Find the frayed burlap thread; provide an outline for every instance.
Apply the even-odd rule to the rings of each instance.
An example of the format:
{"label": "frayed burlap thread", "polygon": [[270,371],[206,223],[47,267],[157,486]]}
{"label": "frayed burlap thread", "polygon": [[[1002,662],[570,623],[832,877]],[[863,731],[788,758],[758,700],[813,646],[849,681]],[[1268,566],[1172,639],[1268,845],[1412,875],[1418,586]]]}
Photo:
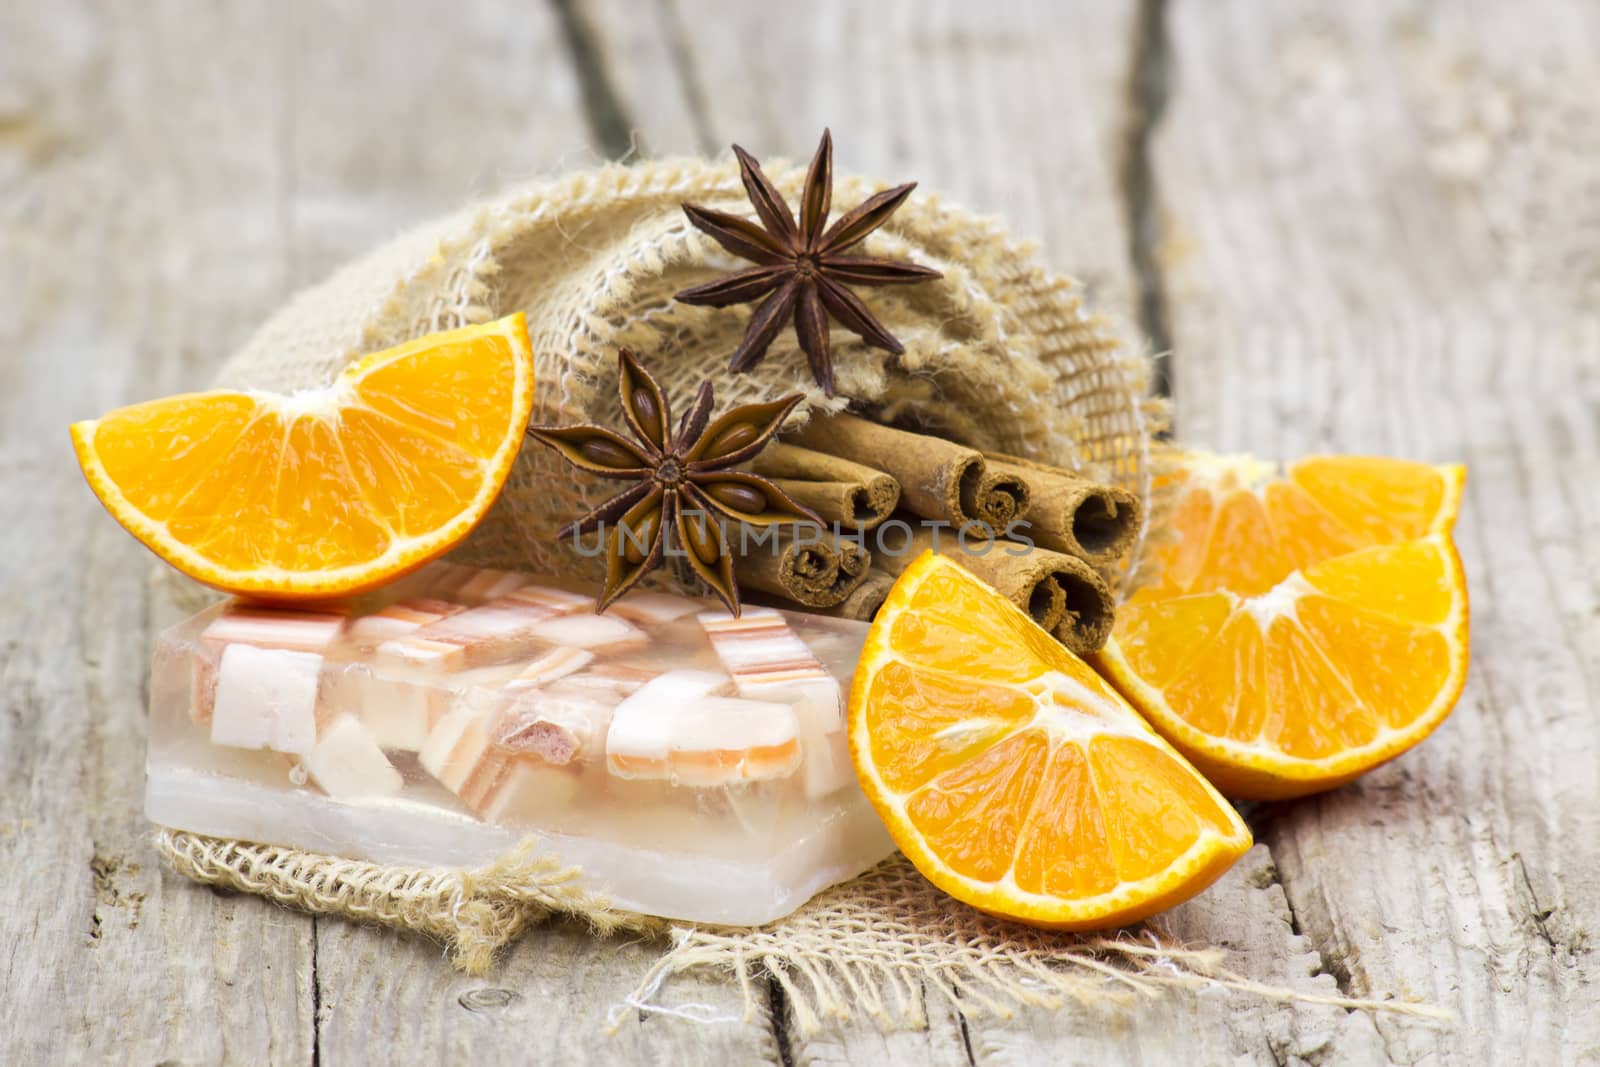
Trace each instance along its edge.
{"label": "frayed burlap thread", "polygon": [[608,1019],[614,1029],[630,1010],[684,1016],[682,1009],[665,1003],[662,996],[671,977],[700,969],[728,974],[744,992],[745,1022],[755,1018],[765,1001],[764,980],[769,978],[782,988],[801,1036],[810,1037],[830,1024],[867,1018],[885,1030],[926,1027],[929,1000],[942,1000],[965,1017],[1008,1019],[1027,1005],[1058,1009],[1069,1001],[1114,1012],[1169,990],[1215,988],[1275,1001],[1309,1003],[1443,1021],[1449,1014],[1424,1004],[1323,995],[1257,983],[1226,969],[1222,949],[1183,945],[1149,922],[1105,936],[1082,936],[1036,929],[980,913],[953,900],[922,877],[905,857],[897,855],[852,882],[827,890],[789,917],[762,928],[737,929],[673,926],[671,948]]}
{"label": "frayed burlap thread", "polygon": [[558,913],[584,920],[597,935],[666,929],[662,921],[612,909],[603,896],[582,888],[580,869],[564,866],[531,838],[484,867],[469,869],[399,867],[352,860],[294,849],[213,838],[164,828],[156,834],[156,849],[176,872],[196,882],[255,894],[308,912],[385,925],[429,935],[449,946],[454,966],[476,976],[490,971],[496,953],[528,928]]}
{"label": "frayed burlap thread", "polygon": [[[1424,1004],[1323,995],[1256,983],[1226,969],[1221,949],[1182,945],[1149,922],[1108,936],[1079,936],[1037,930],[976,912],[944,895],[898,855],[848,883],[828,889],[785,919],[757,928],[688,926],[618,911],[579,886],[579,874],[529,840],[490,865],[469,871],[384,866],[302,851],[162,829],[156,847],[173,870],[197,882],[258,895],[301,910],[380,924],[429,936],[449,946],[454,966],[475,976],[489,972],[497,952],[533,925],[558,914],[581,919],[600,937],[622,932],[664,938],[669,947],[628,996],[607,1014],[612,1031],[635,1011],[703,1023],[754,1021],[766,1007],[768,980],[781,986],[801,1037],[809,1037],[831,1024],[867,1018],[884,1030],[926,1027],[930,999],[943,1000],[967,1018],[1009,1018],[1026,1006],[1057,1008],[1070,1001],[1114,1012],[1169,990],[1215,988],[1275,1001],[1309,1003],[1443,1021],[1450,1015]],[[699,1005],[668,1003],[671,979],[696,970],[726,975],[742,992],[742,1014],[722,1017]]]}

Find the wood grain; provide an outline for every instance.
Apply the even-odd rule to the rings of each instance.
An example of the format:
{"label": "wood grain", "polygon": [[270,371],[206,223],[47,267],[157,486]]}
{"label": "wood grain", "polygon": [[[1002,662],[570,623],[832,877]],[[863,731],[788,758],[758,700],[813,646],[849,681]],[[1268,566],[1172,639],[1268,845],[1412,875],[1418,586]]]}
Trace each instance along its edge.
{"label": "wood grain", "polygon": [[1593,999],[1593,931],[1600,902],[1600,730],[1592,713],[1600,687],[1600,586],[1595,577],[1600,341],[1595,313],[1600,197],[1592,166],[1578,161],[1600,128],[1600,70],[1592,44],[1600,27],[1592,7],[1552,2],[1531,5],[1179,4],[1171,11],[1176,85],[1155,145],[1182,436],[1216,447],[1286,457],[1314,450],[1371,452],[1468,463],[1467,499],[1457,533],[1471,588],[1474,654],[1466,693],[1452,718],[1429,743],[1341,791],[1261,810],[1256,825],[1278,868],[1294,919],[1341,988],[1357,995],[1419,997],[1456,1013],[1452,1028],[1418,1027],[1377,1019],[1378,1055],[1401,1063],[1517,1060],[1532,1048],[1547,1062],[1582,1062],[1600,1049],[1600,1020],[1576,1006]]}
{"label": "wood grain", "polygon": [[[179,389],[203,366],[209,349],[233,343],[259,309],[282,296],[276,231],[257,205],[272,203],[279,178],[266,92],[228,92],[231,133],[221,144],[159,110],[179,96],[215,100],[227,72],[247,81],[260,72],[261,51],[242,42],[273,43],[275,26],[239,12],[237,46],[218,45],[216,64],[186,67],[178,60],[208,44],[204,27],[188,19],[124,19],[119,12],[66,5],[8,7],[0,37],[0,187],[0,292],[4,292],[0,570],[5,715],[0,720],[0,932],[8,948],[0,962],[0,1058],[9,1063],[206,1061],[303,1062],[311,1051],[312,970],[309,924],[254,901],[216,897],[163,874],[148,846],[141,805],[148,618],[162,611],[147,593],[148,556],[109,522],[81,483],[64,436],[66,424],[133,397]],[[128,60],[141,54],[163,58],[159,66]]]}
{"label": "wood grain", "polygon": [[1004,215],[1017,236],[1042,241],[1047,263],[1086,282],[1097,305],[1127,313],[1133,304],[1123,203],[1119,192],[1123,99],[1133,41],[1134,3],[1063,5],[1042,1],[979,6],[957,0],[897,0],[865,6],[838,0],[791,6],[725,4],[710,0],[662,0],[645,6],[622,0],[597,0],[587,5],[626,110],[647,149],[656,154],[725,154],[735,141],[756,155],[809,159],[825,126],[834,132],[836,168],[893,180],[921,180],[921,187],[984,214]]}
{"label": "wood grain", "polygon": [[[1600,1055],[1593,931],[1600,927],[1600,550],[1600,190],[1591,156],[1600,139],[1600,15],[1569,0],[1247,5],[1243,0],[986,5],[940,2],[774,8],[696,0],[569,0],[508,10],[487,0],[367,8],[346,2],[136,6],[67,0],[0,9],[0,663],[0,940],[0,1063],[695,1062],[823,1064],[1382,1062],[1586,1061]],[[1235,971],[1304,993],[1421,998],[1457,1014],[1449,1027],[1209,991],[1173,995],[1112,1014],[1073,1005],[982,1023],[936,1001],[928,1030],[885,1034],[863,1021],[800,1040],[781,995],[744,1020],[738,991],[716,975],[680,977],[657,999],[715,1024],[625,1010],[615,1038],[599,1031],[660,951],[558,925],[526,937],[489,981],[458,977],[431,942],[206,891],[160,872],[140,812],[148,643],[176,611],[147,585],[148,556],[104,517],[74,470],[63,427],[123,402],[195,386],[287,294],[396,230],[517,178],[587,165],[637,142],[646,151],[806,156],[831,123],[840,167],[923,184],[1043,240],[1047,261],[1088,281],[1097,302],[1171,333],[1182,434],[1197,443],[1285,456],[1318,449],[1375,451],[1471,464],[1459,533],[1474,602],[1474,666],[1461,707],[1430,743],[1343,791],[1250,812],[1261,843],[1213,889],[1161,920],[1177,937],[1227,947]]]}

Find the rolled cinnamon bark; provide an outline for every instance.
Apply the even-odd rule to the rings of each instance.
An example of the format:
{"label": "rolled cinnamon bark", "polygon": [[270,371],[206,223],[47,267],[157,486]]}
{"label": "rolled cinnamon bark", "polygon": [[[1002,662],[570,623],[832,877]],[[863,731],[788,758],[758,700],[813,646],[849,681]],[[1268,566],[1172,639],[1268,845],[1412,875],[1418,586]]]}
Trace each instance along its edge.
{"label": "rolled cinnamon bark", "polygon": [[872,556],[853,540],[835,537],[814,527],[797,530],[781,527],[770,531],[770,540],[744,545],[735,562],[735,575],[741,585],[784,598],[809,608],[823,609],[837,606],[865,581]]}
{"label": "rolled cinnamon bark", "polygon": [[986,469],[972,490],[963,492],[962,501],[963,509],[969,517],[987,524],[995,536],[1003,536],[1011,525],[1030,513],[1031,491],[1027,480],[1011,470],[998,468],[986,463]]}
{"label": "rolled cinnamon bark", "polygon": [[959,526],[981,516],[969,514],[963,506],[963,496],[978,499],[986,464],[980,452],[939,438],[885,426],[857,416],[845,414],[815,419],[785,440],[888,473],[901,485],[901,505],[919,516]]}
{"label": "rolled cinnamon bark", "polygon": [[887,572],[873,567],[868,572],[864,581],[839,604],[833,608],[825,609],[821,613],[836,617],[864,621],[873,619],[891,591],[896,578]]}
{"label": "rolled cinnamon bark", "polygon": [[986,456],[989,471],[1017,478],[1030,487],[1030,505],[1026,518],[1028,526],[1016,533],[1043,547],[1076,556],[1098,569],[1112,566],[1130,550],[1142,522],[1142,507],[1136,494],[1087,479],[1073,472],[1006,455],[992,454]]}
{"label": "rolled cinnamon bark", "polygon": [[894,477],[876,468],[823,452],[779,441],[769,444],[750,462],[753,471],[772,480],[792,499],[818,513],[826,522],[838,524],[841,529],[865,532],[873,529],[894,511],[900,499],[901,489]]}
{"label": "rolled cinnamon bark", "polygon": [[[982,543],[970,538],[964,546],[952,530],[939,531],[936,551],[956,561],[1005,596],[1073,652],[1083,657],[1101,648],[1109,636],[1114,620],[1114,599],[1106,580],[1083,560],[1051,550],[998,539]],[[905,552],[879,552],[877,562],[887,570],[898,575],[925,549],[935,548],[934,532],[924,529],[915,531]]]}

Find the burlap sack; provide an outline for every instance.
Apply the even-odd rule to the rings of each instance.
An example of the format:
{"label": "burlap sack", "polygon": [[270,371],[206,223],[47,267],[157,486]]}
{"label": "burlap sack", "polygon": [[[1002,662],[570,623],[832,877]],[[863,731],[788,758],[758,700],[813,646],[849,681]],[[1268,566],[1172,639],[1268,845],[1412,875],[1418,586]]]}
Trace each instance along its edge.
{"label": "burlap sack", "polygon": [[[292,300],[227,363],[219,384],[285,390],[321,384],[354,356],[426,333],[526,311],[537,356],[539,422],[591,421],[621,426],[615,379],[617,346],[631,346],[661,377],[679,411],[707,375],[716,382],[719,406],[801,390],[809,399],[795,417],[861,400],[882,417],[932,428],[969,444],[1073,467],[1149,496],[1153,435],[1163,411],[1145,397],[1147,362],[1081,304],[1079,285],[1046,269],[998,226],[919,191],[869,243],[872,252],[927,264],[945,272],[940,282],[867,293],[872,307],[907,350],[892,360],[836,329],[833,340],[841,396],[830,402],[814,387],[791,330],[780,336],[756,373],[733,377],[725,368],[750,312],[677,305],[672,293],[738,266],[683,219],[682,201],[746,212],[734,165],[668,161],[605,169],[519,189],[403,235]],[[853,882],[833,888],[785,920],[752,931],[692,928],[616,913],[535,842],[473,871],[406,869],[164,830],[157,846],[174,869],[196,881],[248,891],[306,910],[399,927],[443,939],[462,968],[481,973],[501,945],[552,913],[579,915],[602,933],[618,927],[670,935],[671,946],[627,1006],[682,1014],[659,1004],[663,980],[689,967],[723,968],[747,991],[747,1015],[766,999],[751,982],[756,971],[784,986],[802,1034],[856,1011],[887,1025],[918,1025],[925,995],[958,998],[962,1013],[1005,1015],[1016,1007],[1215,982],[1280,997],[1220,970],[1217,952],[1174,945],[1151,926],[1105,939],[1047,935],[980,915],[943,896],[898,856]],[[479,564],[599,577],[554,537],[558,526],[595,503],[608,487],[577,478],[545,449],[525,448],[498,505],[456,557]],[[874,184],[844,176],[836,181],[834,203],[847,208],[871,193]],[[804,173],[780,162],[767,170],[794,203]]]}
{"label": "burlap sack", "polygon": [[[704,309],[674,302],[673,293],[741,266],[687,222],[679,206],[686,200],[749,215],[735,165],[678,160],[606,168],[516,190],[404,234],[290,301],[224,366],[218,385],[288,390],[322,384],[355,356],[420,335],[526,311],[537,362],[536,423],[594,422],[621,427],[616,387],[616,348],[631,347],[662,380],[677,411],[683,411],[704,379],[714,380],[719,407],[801,391],[809,398],[792,418],[803,421],[815,407],[838,409],[854,398],[895,419],[923,425],[973,445],[1077,468],[1145,494],[1149,483],[1148,448],[1157,411],[1145,400],[1147,364],[1081,304],[1077,282],[1045,271],[1030,247],[1014,241],[998,226],[919,190],[866,245],[874,253],[931,265],[945,274],[938,282],[865,291],[872,309],[907,349],[899,358],[868,348],[842,328],[832,332],[840,396],[829,402],[814,385],[791,329],[783,331],[756,372],[737,376],[725,369],[752,309]],[[616,489],[571,471],[551,451],[525,448],[497,505],[456,557],[465,562],[600,578],[600,564],[555,543],[556,530]],[[832,200],[842,210],[881,186],[840,175]],[[800,168],[779,162],[766,170],[794,204],[804,175]]]}

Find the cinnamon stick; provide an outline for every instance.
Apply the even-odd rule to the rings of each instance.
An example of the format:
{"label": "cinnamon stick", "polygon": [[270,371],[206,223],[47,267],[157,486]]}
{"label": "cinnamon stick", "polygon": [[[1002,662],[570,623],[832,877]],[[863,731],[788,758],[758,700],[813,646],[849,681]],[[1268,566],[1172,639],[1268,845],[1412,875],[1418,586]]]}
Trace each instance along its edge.
{"label": "cinnamon stick", "polygon": [[989,471],[1017,478],[1029,486],[1031,500],[1025,536],[1039,546],[1076,556],[1098,569],[1110,567],[1129,551],[1142,523],[1142,507],[1137,495],[1121,488],[1099,483],[1070,471],[1007,455],[991,454],[986,457]]}
{"label": "cinnamon stick", "polygon": [[873,529],[894,511],[900,499],[900,485],[892,476],[878,469],[837,456],[789,443],[772,442],[750,462],[753,471],[772,480],[792,499],[816,512],[827,522],[848,530],[863,532]]}
{"label": "cinnamon stick", "polygon": [[1114,599],[1105,579],[1081,559],[1051,550],[1000,539],[984,542],[969,538],[965,544],[949,530],[939,532],[936,545],[933,531],[922,529],[914,532],[906,552],[880,553],[879,560],[884,568],[898,575],[925,549],[934,549],[956,561],[1005,596],[1076,655],[1085,656],[1099,649],[1109,636],[1114,620]]}
{"label": "cinnamon stick", "polygon": [[895,582],[895,576],[874,566],[867,573],[865,580],[839,604],[821,612],[834,617],[864,621],[872,620],[887,598]]}
{"label": "cinnamon stick", "polygon": [[816,418],[785,440],[882,471],[893,477],[900,485],[902,506],[924,518],[942,521],[957,527],[982,516],[970,514],[963,508],[963,497],[978,500],[986,467],[981,452],[940,438],[905,431],[843,413],[826,419]]}
{"label": "cinnamon stick", "polygon": [[836,537],[814,527],[803,527],[798,530],[779,528],[770,532],[770,540],[745,545],[735,561],[735,574],[740,585],[766,592],[809,608],[823,609],[837,606],[865,581],[871,561],[870,553],[853,540]]}
{"label": "cinnamon stick", "polygon": [[1013,471],[986,464],[984,472],[971,491],[964,489],[962,499],[963,510],[970,518],[986,523],[995,536],[1003,536],[1012,525],[1030,512],[1032,494],[1028,482]]}

